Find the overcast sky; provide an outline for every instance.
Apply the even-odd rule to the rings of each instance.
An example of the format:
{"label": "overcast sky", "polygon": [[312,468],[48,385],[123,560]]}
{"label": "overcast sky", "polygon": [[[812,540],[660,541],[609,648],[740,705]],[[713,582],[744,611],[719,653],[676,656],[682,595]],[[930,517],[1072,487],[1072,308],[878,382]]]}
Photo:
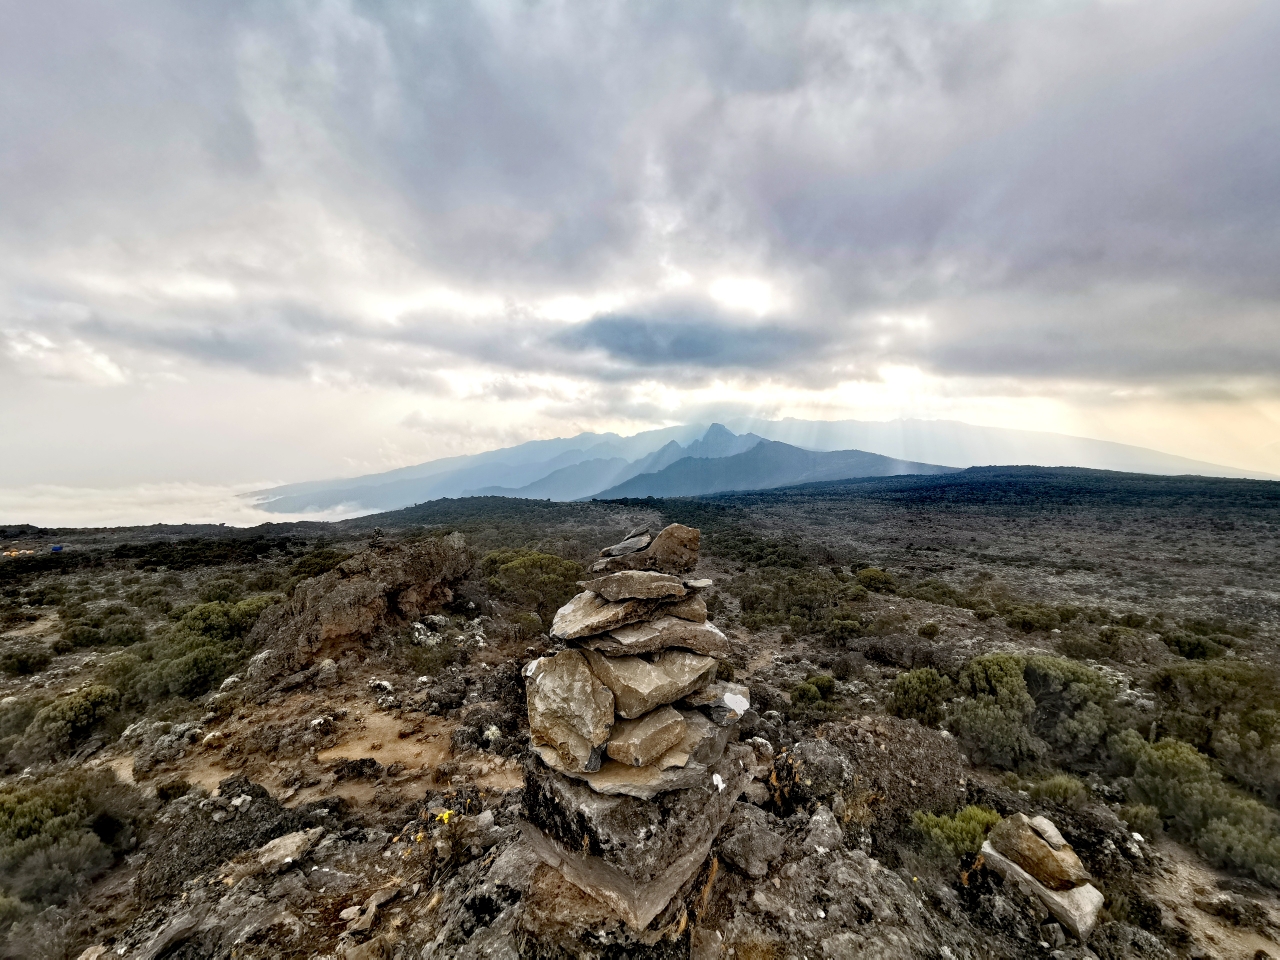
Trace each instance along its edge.
{"label": "overcast sky", "polygon": [[1255,469],[1280,469],[1280,4],[1229,0],[1070,2],[608,3],[82,2],[0,0],[0,427],[4,486],[258,483],[358,473],[586,429],[623,431],[738,413],[819,418],[940,417],[1101,437]]}

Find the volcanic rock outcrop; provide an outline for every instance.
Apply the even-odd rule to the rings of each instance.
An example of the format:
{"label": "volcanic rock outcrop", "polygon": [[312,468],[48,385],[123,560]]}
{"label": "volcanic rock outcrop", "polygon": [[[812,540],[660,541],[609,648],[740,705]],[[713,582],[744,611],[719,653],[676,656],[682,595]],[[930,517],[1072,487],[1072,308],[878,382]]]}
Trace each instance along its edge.
{"label": "volcanic rock outcrop", "polygon": [[754,746],[737,744],[735,725],[750,706],[746,687],[718,680],[718,656],[729,652],[726,637],[708,621],[705,602],[697,595],[712,582],[685,578],[697,563],[699,531],[673,523],[651,539],[647,530],[632,531],[621,543],[604,549],[582,591],[557,612],[550,632],[566,649],[525,665],[532,754],[526,765],[525,837],[540,857],[573,884],[608,905],[637,930],[646,927],[704,861],[735,802],[761,764]]}

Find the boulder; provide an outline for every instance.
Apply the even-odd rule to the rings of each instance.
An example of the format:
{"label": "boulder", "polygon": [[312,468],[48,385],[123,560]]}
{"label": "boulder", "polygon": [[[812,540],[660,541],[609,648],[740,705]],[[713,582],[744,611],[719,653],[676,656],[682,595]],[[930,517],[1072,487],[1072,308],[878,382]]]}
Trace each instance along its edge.
{"label": "boulder", "polygon": [[1095,927],[1104,902],[1104,895],[1091,884],[1086,883],[1068,890],[1051,890],[1016,863],[1002,854],[987,839],[980,850],[985,864],[1003,877],[1008,882],[1016,884],[1028,894],[1039,899],[1055,918],[1079,940],[1086,941]]}
{"label": "boulder", "polygon": [[717,668],[716,660],[682,650],[669,650],[657,655],[652,662],[635,656],[607,657],[594,650],[584,650],[583,655],[597,679],[612,692],[616,712],[626,719],[634,719],[662,705],[671,703],[697,690],[712,680]]}
{"label": "boulder", "polygon": [[650,571],[623,571],[582,583],[583,589],[601,595],[608,601],[615,602],[630,599],[649,599],[682,598],[689,592],[677,576]]}
{"label": "boulder", "polygon": [[579,645],[612,656],[649,653],[672,647],[681,647],[703,655],[724,657],[730,653],[728,640],[722,632],[712,624],[691,622],[687,619],[665,616],[655,620],[612,629],[607,633],[582,638],[576,641]]}
{"label": "boulder", "polygon": [[743,685],[725,681],[715,681],[685,697],[683,702],[686,706],[704,708],[715,723],[721,726],[728,726],[738,721],[746,711],[750,709],[750,696],[749,689]]}
{"label": "boulder", "polygon": [[668,706],[662,706],[636,719],[623,719],[614,724],[606,749],[607,755],[614,760],[633,766],[643,766],[651,764],[662,755],[685,739],[686,722],[679,712]]}
{"label": "boulder", "polygon": [[[1034,827],[1031,820],[1021,813],[1016,813],[1003,820],[991,830],[987,840],[994,849],[1026,871],[1051,890],[1068,890],[1087,882],[1090,878],[1082,863],[1069,845],[1063,842],[1056,849]],[[1061,838],[1050,822],[1051,833],[1060,842]]]}
{"label": "boulder", "polygon": [[532,661],[524,668],[530,730],[533,743],[554,749],[564,767],[579,771],[596,770],[602,760],[603,746],[609,738],[614,716],[614,695],[597,678],[580,652],[566,649],[555,656]]}
{"label": "boulder", "polygon": [[584,591],[574,597],[557,611],[552,623],[551,636],[561,640],[570,641],[645,620],[652,616],[661,601],[649,599],[634,599],[612,602],[591,591]]}
{"label": "boulder", "polygon": [[811,817],[806,837],[803,844],[805,850],[810,853],[825,853],[839,848],[843,839],[843,832],[834,813],[826,805],[820,805]]}
{"label": "boulder", "polygon": [[691,590],[700,590],[709,588],[713,585],[713,581],[708,578],[700,578],[696,579],[685,579],[683,582],[685,587]]}
{"label": "boulder", "polygon": [[286,867],[294,866],[308,854],[326,831],[322,826],[306,830],[296,831],[277,838],[267,843],[254,853],[248,862],[234,865],[229,872],[227,879],[233,883],[246,877],[266,873],[275,873]]}
{"label": "boulder", "polygon": [[728,862],[750,877],[758,879],[766,876],[770,864],[781,857],[785,850],[785,840],[768,827],[766,813],[758,807],[745,803],[737,802],[731,822],[732,829],[727,838],[721,842],[721,853]]}
{"label": "boulder", "polygon": [[1030,825],[1053,849],[1058,850],[1067,845],[1065,840],[1054,824],[1042,815],[1030,818]]}
{"label": "boulder", "polygon": [[[606,555],[602,550],[602,558],[594,563],[589,569],[592,574],[606,574],[626,570],[654,570],[666,573],[681,574],[690,572],[697,565],[700,534],[697,529],[678,524],[671,524],[660,532],[646,548],[621,554]],[[622,544],[606,550],[616,551]]]}

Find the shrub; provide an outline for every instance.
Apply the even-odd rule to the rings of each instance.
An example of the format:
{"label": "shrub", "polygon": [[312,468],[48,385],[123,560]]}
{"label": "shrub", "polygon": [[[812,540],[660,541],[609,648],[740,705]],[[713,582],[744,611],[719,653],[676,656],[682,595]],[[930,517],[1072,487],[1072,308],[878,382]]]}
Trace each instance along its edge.
{"label": "shrub", "polygon": [[219,602],[231,602],[240,598],[243,592],[241,585],[233,579],[227,578],[218,578],[208,582],[202,586],[199,592],[200,599],[206,603]]}
{"label": "shrub", "polygon": [[1280,678],[1275,671],[1261,665],[1228,659],[1180,663],[1160,670],[1150,682],[1162,709],[1159,719],[1160,729],[1166,734],[1190,744],[1220,761],[1231,775],[1272,802],[1280,801]]}
{"label": "shrub", "polygon": [[503,550],[490,553],[481,562],[481,572],[486,576],[489,588],[495,595],[515,604],[535,610],[544,625],[550,625],[556,611],[577,593],[577,582],[583,577],[583,568],[577,562],[549,554],[533,551]]}
{"label": "shrub", "polygon": [[838,657],[832,667],[832,672],[835,679],[846,682],[856,677],[861,676],[865,669],[865,656],[860,653],[848,653]]}
{"label": "shrub", "polygon": [[1163,823],[1158,809],[1148,804],[1135,803],[1121,806],[1117,812],[1129,829],[1142,835],[1146,838],[1153,838],[1163,831]]}
{"label": "shrub", "polygon": [[926,639],[935,639],[939,634],[941,629],[937,623],[932,621],[928,621],[919,627],[917,631],[918,635]]}
{"label": "shrub", "polygon": [[895,588],[895,582],[892,576],[879,568],[868,567],[858,571],[856,576],[859,584],[867,590],[874,592],[893,592]]}
{"label": "shrub", "polygon": [[732,663],[727,660],[721,659],[717,661],[716,675],[715,679],[718,681],[733,682],[735,678],[735,669]]}
{"label": "shrub", "polygon": [[8,649],[0,658],[0,670],[9,675],[24,676],[38,673],[47,667],[52,661],[52,654],[47,647],[34,644],[22,644]]}
{"label": "shrub", "polygon": [[822,674],[817,674],[806,678],[806,683],[812,685],[819,693],[822,699],[828,699],[833,693],[835,689],[835,682],[833,676]]}
{"label": "shrub", "polygon": [[245,638],[265,608],[275,601],[270,595],[259,595],[236,603],[216,602],[200,604],[184,612],[176,624],[163,630],[154,638],[112,658],[105,671],[106,679],[120,691],[125,702],[143,707],[171,697],[193,698],[207,692],[237,668],[252,652]]}
{"label": "shrub", "polygon": [[1089,800],[1090,792],[1087,786],[1077,778],[1063,773],[1032,785],[1029,792],[1033,799],[1051,802],[1077,809],[1083,806]]}
{"label": "shrub", "polygon": [[1058,626],[1060,621],[1056,611],[1050,608],[1039,606],[1026,607],[1018,606],[1006,613],[1004,618],[1007,625],[1018,630],[1028,633],[1040,630],[1046,631]]}
{"label": "shrub", "polygon": [[790,693],[792,706],[799,706],[816,703],[822,699],[821,694],[817,687],[807,682],[801,682],[793,687]]}
{"label": "shrub", "polygon": [[1177,630],[1174,630],[1160,634],[1161,638],[1170,650],[1189,660],[1201,660],[1212,659],[1222,656],[1225,652],[1225,648],[1221,645],[1208,637],[1192,633],[1188,633]]}
{"label": "shrub", "polygon": [[351,555],[332,548],[317,548],[301,556],[292,566],[290,572],[292,576],[306,579],[320,576],[334,568]]}
{"label": "shrub", "polygon": [[0,891],[5,897],[36,905],[59,904],[107,868],[134,843],[136,829],[148,810],[148,803],[134,787],[121,783],[111,771],[100,768],[71,772],[41,781],[0,788]]}
{"label": "shrub", "polygon": [[1031,733],[1029,723],[1036,704],[1030,695],[1023,674],[1026,660],[1014,654],[990,654],[974,658],[961,671],[958,688],[968,698],[953,707],[949,720],[949,726],[975,760],[1008,769],[1039,755],[1043,751]]}
{"label": "shrub", "polygon": [[895,679],[889,709],[892,714],[903,719],[913,719],[926,726],[936,726],[943,718],[945,702],[951,691],[951,682],[930,667],[901,673]]}
{"label": "shrub", "polygon": [[1116,753],[1131,768],[1131,800],[1155,807],[1175,832],[1192,841],[1216,865],[1246,871],[1273,887],[1280,887],[1280,817],[1264,804],[1227,785],[1209,759],[1189,744],[1172,738],[1152,744],[1130,729],[1111,739]]}
{"label": "shrub", "polygon": [[1069,762],[1081,761],[1094,754],[1101,746],[1108,728],[1108,709],[1113,700],[1113,691],[1106,678],[1087,666],[1068,659],[1048,656],[1030,656],[1025,660],[1024,675],[1028,691],[1035,703],[1032,725],[1034,733],[1047,742],[1059,757]]}
{"label": "shrub", "polygon": [[14,748],[18,755],[28,760],[42,759],[66,753],[88,736],[99,723],[114,713],[120,705],[120,695],[114,688],[100,684],[94,684],[57,699],[37,712]]}
{"label": "shrub", "polygon": [[970,805],[965,807],[952,816],[940,815],[919,811],[912,813],[912,825],[936,855],[950,859],[955,859],[965,854],[977,854],[988,833],[1002,818],[998,813],[986,807]]}

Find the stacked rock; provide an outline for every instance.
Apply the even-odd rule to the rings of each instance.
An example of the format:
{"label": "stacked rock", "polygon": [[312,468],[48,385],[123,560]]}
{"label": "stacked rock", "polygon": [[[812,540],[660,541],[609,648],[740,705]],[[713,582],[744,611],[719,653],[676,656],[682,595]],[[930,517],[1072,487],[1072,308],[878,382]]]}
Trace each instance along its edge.
{"label": "stacked rock", "polygon": [[526,773],[527,836],[539,854],[578,886],[606,902],[635,927],[645,927],[705,857],[733,804],[761,763],[752,749],[735,743],[735,725],[749,707],[747,687],[717,679],[718,657],[729,653],[725,635],[708,620],[702,593],[712,581],[688,577],[698,560],[699,531],[674,523],[652,538],[647,529],[632,531],[621,543],[603,550],[581,592],[555,614],[551,634],[567,646],[559,653],[530,662],[524,669],[533,754]]}

